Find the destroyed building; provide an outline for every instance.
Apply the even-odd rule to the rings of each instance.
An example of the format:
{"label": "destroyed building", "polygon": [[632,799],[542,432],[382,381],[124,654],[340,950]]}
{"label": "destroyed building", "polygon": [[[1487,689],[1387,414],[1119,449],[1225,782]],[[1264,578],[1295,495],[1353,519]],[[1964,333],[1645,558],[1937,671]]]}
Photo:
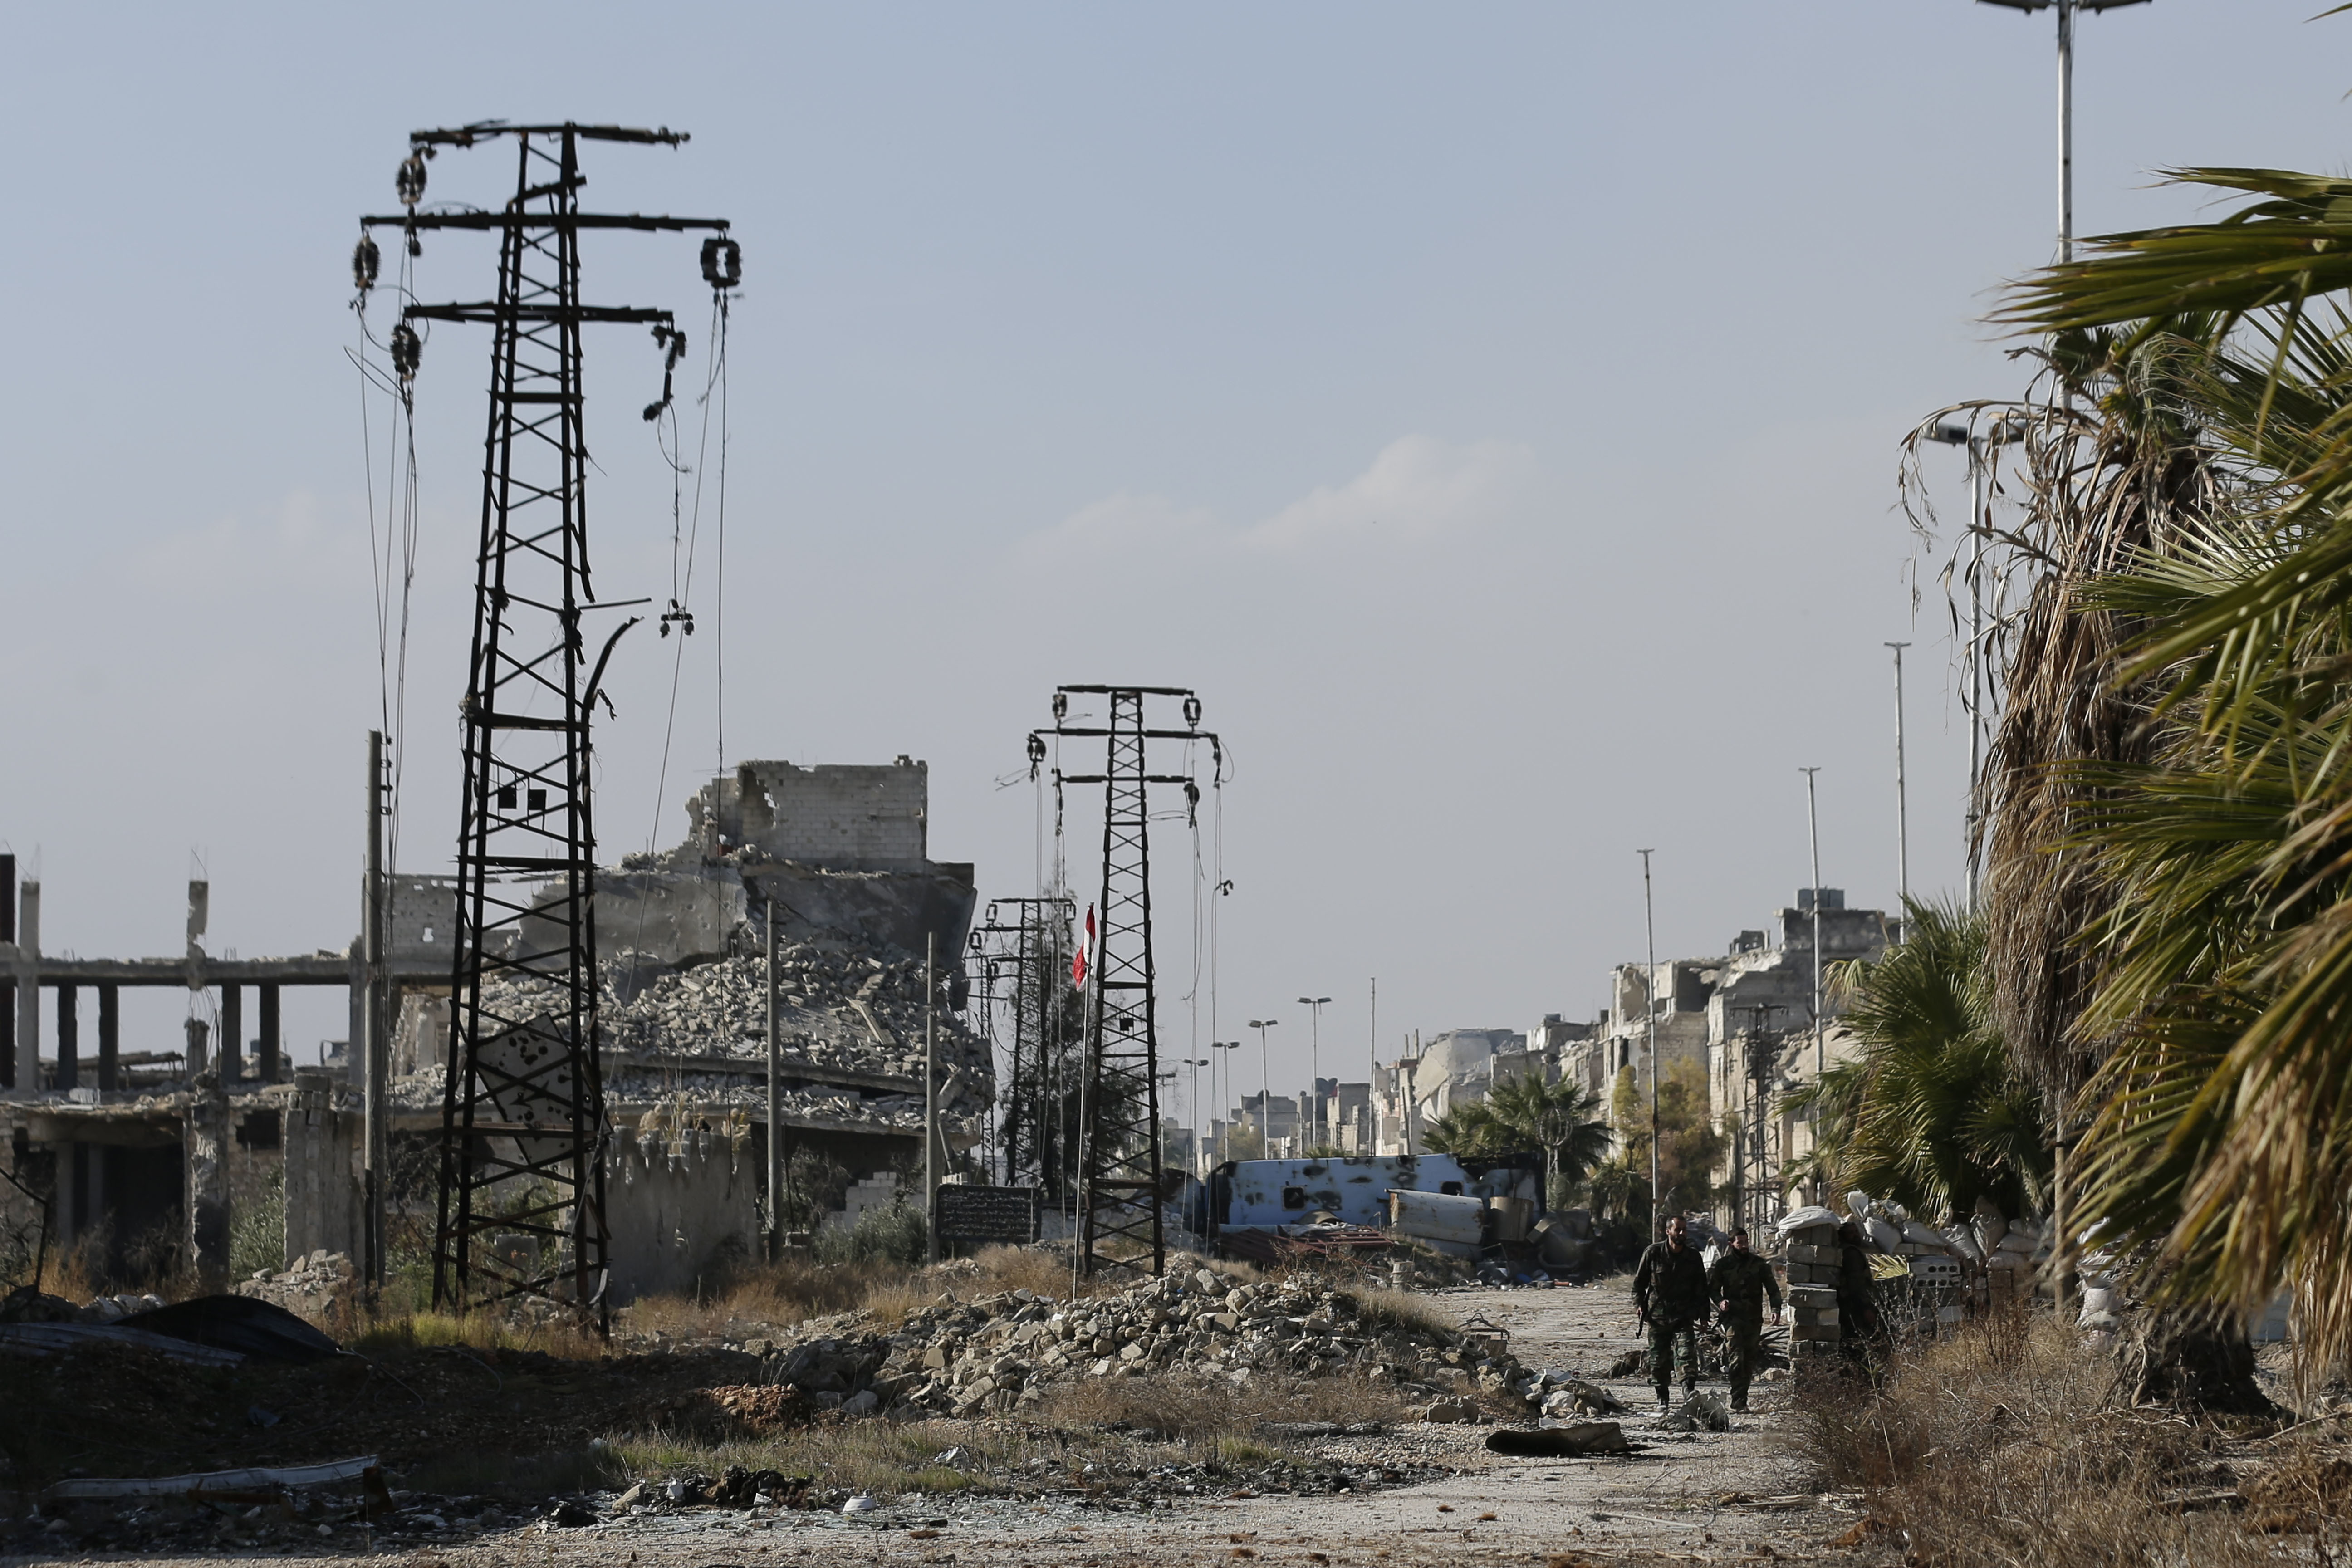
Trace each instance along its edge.
{"label": "destroyed building", "polygon": [[[824,1173],[820,1191],[793,1194],[818,1218],[842,1209],[849,1184],[869,1190],[922,1160],[925,949],[938,955],[941,1130],[951,1156],[979,1142],[995,1088],[989,1044],[965,1025],[960,961],[974,903],[973,867],[929,858],[926,764],[903,757],[888,766],[810,766],[749,761],[693,795],[682,843],[599,873],[593,918],[603,980],[599,1032],[607,1116],[614,1131],[606,1187],[615,1300],[688,1285],[717,1260],[751,1247],[761,1228],[767,1103],[767,924],[775,921],[781,981],[779,1128],[792,1170]],[[360,1250],[362,1065],[352,1051],[335,1068],[287,1071],[275,1047],[277,988],[287,984],[350,985],[357,1017],[365,979],[353,948],[287,960],[215,961],[202,950],[202,883],[192,889],[189,951],[171,960],[58,960],[38,951],[37,885],[26,885],[15,930],[0,930],[0,975],[16,993],[0,1133],[37,1191],[52,1192],[51,1243],[106,1248],[90,1260],[101,1276],[136,1271],[131,1238],[167,1233],[185,1264],[216,1284],[226,1268],[229,1216],[283,1175],[286,1257]],[[430,1237],[434,1167],[450,1046],[454,883],[443,877],[393,878],[384,973],[394,1019],[387,1106],[396,1208]],[[121,1052],[110,1033],[111,986],[161,984],[215,993],[219,1042],[197,1021],[178,1050]],[[95,1071],[78,1050],[79,991],[98,990],[101,1029]],[[241,1051],[243,991],[258,991],[263,1047],[257,1060]],[[44,1011],[56,1020],[54,1055],[42,1054]],[[530,985],[509,970],[495,984]]]}

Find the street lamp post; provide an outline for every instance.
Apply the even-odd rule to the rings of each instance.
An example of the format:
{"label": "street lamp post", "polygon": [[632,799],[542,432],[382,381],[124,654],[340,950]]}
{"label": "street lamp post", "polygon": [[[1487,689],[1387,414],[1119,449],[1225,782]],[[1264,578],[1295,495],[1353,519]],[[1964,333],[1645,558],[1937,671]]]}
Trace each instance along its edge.
{"label": "street lamp post", "polygon": [[2073,248],[2072,153],[2074,21],[2076,11],[2102,11],[2147,2],[2143,0],[1979,0],[1983,2],[2032,14],[2056,5],[2057,20],[2060,155],[2060,261],[2071,263]]}
{"label": "street lamp post", "polygon": [[1824,1067],[1822,1005],[1822,893],[1818,849],[1818,827],[1815,776],[1820,770],[1818,766],[1799,768],[1807,779],[1809,833],[1811,873],[1812,1001],[1815,1071],[1817,1081]]}
{"label": "street lamp post", "polygon": [[1195,1125],[1192,1131],[1192,1163],[1196,1175],[1205,1174],[1202,1170],[1205,1126],[1200,1114],[1201,1107],[1198,1091],[1198,1067],[1211,1064],[1213,1058],[1181,1058],[1179,1064],[1191,1068],[1191,1088],[1192,1115]]}
{"label": "street lamp post", "polygon": [[1330,997],[1302,997],[1298,999],[1300,1004],[1310,1007],[1310,1097],[1314,1105],[1313,1131],[1312,1135],[1318,1148],[1324,1142],[1323,1103],[1319,1087],[1319,1020],[1320,1007],[1332,1002]]}
{"label": "street lamp post", "polygon": [[1279,1019],[1250,1020],[1249,1026],[1257,1030],[1260,1035],[1262,1070],[1262,1089],[1260,1120],[1262,1157],[1271,1158],[1271,1141],[1270,1059],[1267,1050],[1265,1032],[1268,1028],[1278,1026]]}
{"label": "street lamp post", "polygon": [[[1232,1059],[1223,1054],[1241,1048],[1242,1041],[1212,1041],[1213,1057],[1218,1064]],[[1213,1064],[1213,1098],[1216,1102],[1221,1114],[1225,1103],[1225,1095],[1217,1089],[1219,1067]],[[1222,1163],[1229,1152],[1230,1124],[1220,1134],[1218,1159]],[[1229,1092],[1233,1085],[1233,1069],[1229,1067],[1223,1067],[1223,1080]]]}
{"label": "street lamp post", "polygon": [[1895,678],[1898,874],[1898,905],[1907,912],[1908,886],[1907,876],[1907,807],[1906,795],[1906,775],[1903,677],[1903,651],[1910,643],[1891,640],[1885,645],[1893,650]]}
{"label": "street lamp post", "polygon": [[1647,970],[1644,982],[1644,1002],[1647,1047],[1651,1079],[1650,1108],[1650,1167],[1654,1232],[1662,1235],[1663,1196],[1660,1191],[1660,1164],[1659,1065],[1656,1048],[1656,978],[1654,900],[1651,866],[1652,848],[1639,849],[1643,864]]}

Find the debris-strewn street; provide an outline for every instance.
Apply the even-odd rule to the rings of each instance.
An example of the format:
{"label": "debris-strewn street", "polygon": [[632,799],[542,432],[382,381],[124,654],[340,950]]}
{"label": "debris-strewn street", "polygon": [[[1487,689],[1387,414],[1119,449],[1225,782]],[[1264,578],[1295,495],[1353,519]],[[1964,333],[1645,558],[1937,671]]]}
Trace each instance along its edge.
{"label": "debris-strewn street", "polygon": [[[697,1473],[683,1440],[668,1452],[673,1475],[630,1476],[593,1468],[665,1456],[625,1436],[667,1421],[683,1435],[710,1412],[701,1391],[755,1385],[762,1358],[740,1351],[678,1351],[594,1367],[541,1356],[480,1356],[451,1347],[338,1369],[305,1398],[289,1377],[271,1428],[251,1428],[240,1462],[294,1453],[303,1432],[332,1421],[342,1445],[378,1441],[393,1471],[391,1510],[369,1521],[361,1508],[208,1508],[200,1523],[165,1521],[171,1510],[64,1511],[11,1535],[11,1554],[48,1559],[135,1551],[150,1561],[247,1553],[332,1556],[394,1552],[453,1564],[629,1561],[696,1566],[715,1561],[939,1562],[1003,1557],[1024,1563],[1453,1562],[1469,1556],[1538,1561],[1631,1552],[1728,1561],[1766,1552],[1801,1557],[1856,1522],[1836,1500],[1806,1493],[1770,1436],[1789,1385],[1768,1381],[1728,1433],[1657,1431],[1647,1384],[1606,1373],[1634,1341],[1624,1291],[1616,1282],[1548,1289],[1454,1289],[1415,1299],[1443,1319],[1507,1331],[1513,1353],[1531,1371],[1577,1374],[1632,1408],[1617,1419],[1638,1451],[1629,1456],[1528,1461],[1489,1452],[1493,1420],[1336,1422],[1237,1403],[1234,1430],[1206,1445],[1124,1421],[1086,1423],[1086,1410],[933,1415],[918,1422],[830,1415],[836,1464],[853,1464],[848,1444],[915,1441],[935,1447],[930,1484],[863,1506],[827,1477],[754,1482]],[[551,1422],[600,1440],[566,1477],[547,1459],[503,1464],[465,1424],[503,1411],[517,1419],[515,1452],[560,1437]],[[1164,1373],[1082,1379],[1079,1388],[1126,1385],[1147,1408]],[[225,1424],[201,1417],[179,1436],[215,1452]],[[97,1389],[93,1416],[133,1403],[132,1390]],[[536,1467],[540,1487],[518,1493],[515,1469]]]}

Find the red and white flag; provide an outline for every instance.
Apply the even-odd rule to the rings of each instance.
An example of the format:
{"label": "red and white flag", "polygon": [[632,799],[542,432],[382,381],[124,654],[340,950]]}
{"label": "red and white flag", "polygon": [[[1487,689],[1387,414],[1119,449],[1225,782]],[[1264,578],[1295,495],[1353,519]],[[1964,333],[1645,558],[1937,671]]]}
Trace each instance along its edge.
{"label": "red and white flag", "polygon": [[1085,915],[1081,941],[1074,958],[1071,971],[1074,988],[1084,990],[1090,959],[1090,953],[1096,939],[1096,919],[1094,907],[1089,904]]}

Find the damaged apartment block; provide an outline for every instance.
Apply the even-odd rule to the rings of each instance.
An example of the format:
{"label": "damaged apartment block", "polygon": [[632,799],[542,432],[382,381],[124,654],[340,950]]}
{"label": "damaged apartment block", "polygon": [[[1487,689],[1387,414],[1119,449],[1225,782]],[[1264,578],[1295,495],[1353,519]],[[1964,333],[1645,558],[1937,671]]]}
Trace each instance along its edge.
{"label": "damaged apartment block", "polygon": [[[690,1285],[715,1264],[755,1249],[762,1229],[767,1090],[765,930],[772,910],[779,935],[780,1128],[788,1167],[799,1180],[785,1223],[845,1223],[922,1162],[924,956],[928,941],[950,966],[962,951],[975,903],[972,867],[928,858],[926,764],[903,757],[888,766],[804,766],[749,761],[690,798],[684,842],[598,872],[594,918],[602,984],[600,1045],[608,1121],[616,1130],[607,1171],[613,1302]],[[278,994],[288,984],[348,987],[357,1038],[367,998],[360,947],[288,959],[215,960],[203,951],[206,886],[192,883],[187,952],[178,958],[56,960],[39,952],[37,883],[14,889],[14,861],[0,858],[10,885],[0,950],[10,1049],[0,1123],[17,1184],[0,1184],[0,1225],[61,1252],[96,1246],[92,1274],[124,1278],[169,1260],[216,1289],[226,1283],[230,1217],[283,1179],[286,1258],[361,1249],[365,1068],[355,1052],[290,1072],[277,1052]],[[393,877],[383,973],[389,1018],[387,1229],[394,1258],[429,1252],[448,1046],[453,885],[446,877]],[[988,1044],[965,1026],[962,975],[949,967],[938,1017],[942,1141],[952,1159],[979,1142],[995,1085]],[[214,991],[219,1036],[192,1016],[184,1039],[120,1049],[114,1001],[125,984]],[[96,1062],[79,1048],[79,1000],[94,991],[100,1006]],[[243,1055],[247,992],[258,1002],[259,1059]],[[43,1054],[43,989],[54,997],[54,1054]]]}

